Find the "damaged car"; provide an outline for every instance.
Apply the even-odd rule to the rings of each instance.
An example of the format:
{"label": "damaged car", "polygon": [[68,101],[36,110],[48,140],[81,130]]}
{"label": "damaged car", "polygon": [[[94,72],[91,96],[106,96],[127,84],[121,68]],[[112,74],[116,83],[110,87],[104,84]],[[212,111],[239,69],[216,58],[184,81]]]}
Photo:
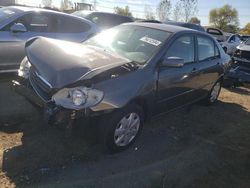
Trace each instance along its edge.
{"label": "damaged car", "polygon": [[226,41],[220,43],[222,47],[227,54],[232,55],[235,53],[237,46],[241,44],[241,40],[239,35],[237,34],[233,34],[231,35],[230,35]]}
{"label": "damaged car", "polygon": [[239,45],[233,56],[233,62],[232,67],[225,77],[225,87],[231,87],[244,86],[244,85],[248,87],[250,86],[250,39],[247,40],[247,41]]}
{"label": "damaged car", "polygon": [[26,57],[21,63],[18,76],[13,82],[16,91],[44,109],[45,116],[50,124],[64,123],[69,127],[74,126],[74,121],[79,118],[86,119],[98,118],[98,134],[102,145],[110,152],[118,152],[127,148],[136,140],[145,122],[165,113],[201,100],[202,99],[208,104],[214,104],[219,96],[225,70],[230,60],[229,56],[225,54],[218,42],[206,33],[188,29],[182,27],[151,23],[128,23],[104,31],[81,44],[40,37],[29,40],[26,44]]}

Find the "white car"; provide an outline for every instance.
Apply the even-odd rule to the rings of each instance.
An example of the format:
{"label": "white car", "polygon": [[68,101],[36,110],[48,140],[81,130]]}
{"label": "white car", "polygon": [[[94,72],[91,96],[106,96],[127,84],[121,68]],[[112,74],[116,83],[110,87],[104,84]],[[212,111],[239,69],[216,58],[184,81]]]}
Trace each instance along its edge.
{"label": "white car", "polygon": [[226,53],[230,55],[233,55],[236,50],[236,47],[241,44],[241,40],[239,35],[237,34],[233,34],[229,36],[226,41],[222,42],[221,43],[222,46]]}

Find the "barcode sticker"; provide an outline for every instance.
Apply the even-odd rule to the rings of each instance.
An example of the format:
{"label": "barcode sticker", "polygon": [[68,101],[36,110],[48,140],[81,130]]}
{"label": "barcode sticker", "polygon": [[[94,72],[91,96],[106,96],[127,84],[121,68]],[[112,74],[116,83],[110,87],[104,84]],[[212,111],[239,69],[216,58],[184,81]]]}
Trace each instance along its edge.
{"label": "barcode sticker", "polygon": [[162,42],[155,39],[150,38],[150,37],[145,36],[140,39],[140,40],[147,43],[155,46],[159,46],[161,43]]}

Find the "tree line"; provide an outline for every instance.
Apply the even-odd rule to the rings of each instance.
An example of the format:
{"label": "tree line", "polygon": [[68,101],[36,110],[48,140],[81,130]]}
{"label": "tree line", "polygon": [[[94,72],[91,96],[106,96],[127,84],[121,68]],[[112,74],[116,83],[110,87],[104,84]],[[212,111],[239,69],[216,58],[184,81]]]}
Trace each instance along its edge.
{"label": "tree line", "polygon": [[[145,19],[150,20],[156,19],[157,14],[159,21],[167,21],[171,20],[176,21],[188,22],[201,25],[201,22],[196,16],[198,12],[198,0],[179,0],[173,5],[171,0],[160,0],[156,10],[156,14],[155,14],[150,6],[146,5],[144,11]],[[224,5],[224,6],[210,10],[208,17],[209,17],[209,24],[214,27],[222,30],[226,32],[235,33],[240,32],[243,34],[250,34],[250,22],[240,31],[239,24],[238,11],[230,5]],[[118,14],[128,16],[132,16],[132,12],[130,11],[129,6],[124,7],[126,8],[116,7],[114,8],[114,12]]]}
{"label": "tree line", "polygon": [[[147,5],[144,8],[145,19],[152,20],[156,19],[157,14],[159,21],[166,21],[170,20],[188,22],[201,25],[201,21],[197,18],[198,8],[198,0],[177,0],[174,5],[171,0],[160,0],[157,6],[156,13],[154,13],[151,7]],[[223,7],[217,8],[210,10],[208,17],[209,17],[209,24],[212,26],[222,30],[226,32],[235,33],[240,32],[243,34],[250,34],[250,22],[244,28],[240,30],[239,26],[239,22],[238,11],[230,5],[224,5]],[[121,15],[129,16],[133,16],[129,6],[123,7],[114,7],[114,12]],[[74,7],[71,0],[61,0],[61,9],[63,10]],[[52,0],[42,0],[43,6],[48,7],[52,7]]]}

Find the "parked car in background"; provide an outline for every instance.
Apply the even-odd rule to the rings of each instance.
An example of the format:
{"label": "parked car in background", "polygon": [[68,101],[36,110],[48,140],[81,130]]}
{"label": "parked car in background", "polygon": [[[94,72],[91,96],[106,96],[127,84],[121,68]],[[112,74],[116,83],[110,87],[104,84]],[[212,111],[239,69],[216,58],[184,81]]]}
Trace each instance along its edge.
{"label": "parked car in background", "polygon": [[241,40],[239,35],[237,34],[231,34],[227,39],[226,41],[219,43],[223,46],[222,47],[227,54],[232,55],[233,55],[236,50],[236,47],[241,44]]}
{"label": "parked car in background", "polygon": [[106,29],[119,25],[123,23],[133,22],[134,21],[132,17],[118,15],[116,14],[104,12],[90,11],[77,11],[71,14],[87,19],[96,24],[101,28],[99,29]]}
{"label": "parked car in background", "polygon": [[234,62],[230,71],[226,74],[225,81],[225,86],[228,87],[234,86],[235,87],[239,86],[244,85],[250,86],[250,39],[247,40],[247,41],[239,45],[233,56],[233,62]]}
{"label": "parked car in background", "polygon": [[151,23],[157,23],[161,24],[163,22],[156,20],[139,20],[136,22],[140,22]]}
{"label": "parked car in background", "polygon": [[[50,123],[55,124],[66,122],[69,128],[74,120],[81,117],[85,120],[95,118],[98,122],[100,142],[111,152],[117,152],[125,149],[134,142],[142,128],[145,121],[161,114],[195,102],[203,99],[209,104],[216,102],[221,88],[224,72],[230,60],[229,56],[225,54],[219,43],[207,34],[181,27],[152,23],[135,23],[125,24],[106,30],[81,44],[74,43],[40,37],[28,41],[26,45],[26,57],[22,62],[19,70],[20,76],[13,82],[15,90],[37,104],[44,108],[45,115]],[[41,48],[45,50],[41,52]]]}
{"label": "parked car in background", "polygon": [[[81,42],[87,39],[95,34],[99,31],[98,27],[93,23],[87,20],[74,16],[54,11],[42,9],[26,7],[14,7],[6,7],[0,9],[0,73],[13,72],[17,71],[20,64],[25,55],[24,48],[25,43],[29,38],[38,36],[42,36],[52,38],[60,39],[77,42]],[[40,50],[43,51],[42,47]]]}
{"label": "parked car in background", "polygon": [[195,30],[203,32],[205,32],[205,30],[202,26],[195,24],[183,22],[168,21],[164,22],[165,24],[179,26]]}
{"label": "parked car in background", "polygon": [[222,42],[226,41],[226,37],[223,32],[223,31],[220,30],[216,28],[206,27],[206,32],[214,37],[218,42]]}

